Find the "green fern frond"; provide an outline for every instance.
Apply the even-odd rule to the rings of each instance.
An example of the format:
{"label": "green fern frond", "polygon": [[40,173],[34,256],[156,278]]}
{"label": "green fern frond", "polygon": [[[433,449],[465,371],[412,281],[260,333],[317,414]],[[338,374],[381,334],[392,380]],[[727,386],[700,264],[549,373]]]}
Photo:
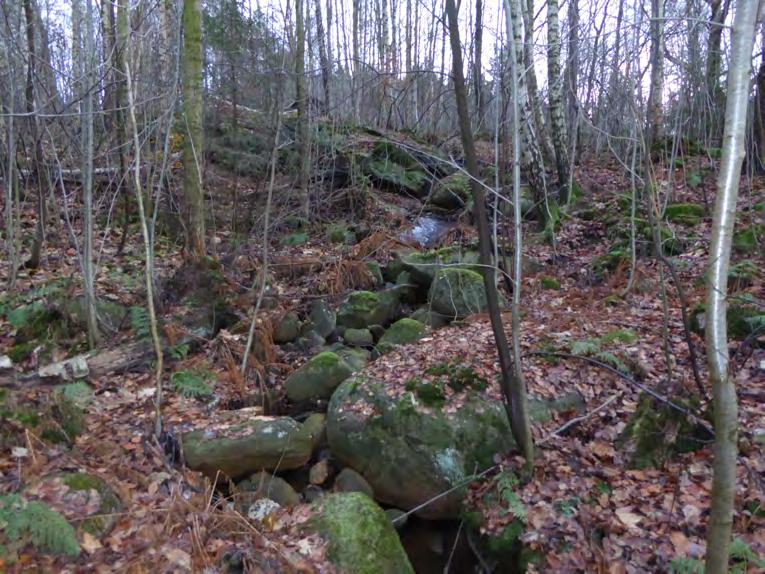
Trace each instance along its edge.
{"label": "green fern frond", "polygon": [[132,306],[129,310],[130,323],[132,328],[140,339],[148,338],[150,335],[150,320],[148,312],[144,307]]}
{"label": "green fern frond", "polygon": [[204,382],[212,377],[209,373],[202,375],[186,370],[175,372],[171,377],[171,382],[176,390],[183,396],[189,398],[195,398],[213,395],[213,390]]}
{"label": "green fern frond", "polygon": [[630,370],[628,366],[620,359],[614,354],[605,350],[594,355],[594,358],[617,369],[617,370],[626,374],[629,374]]}
{"label": "green fern frond", "polygon": [[524,505],[520,497],[516,494],[514,489],[519,483],[517,478],[511,474],[501,474],[497,480],[497,486],[500,496],[506,504],[510,513],[517,519],[522,522],[526,522],[527,513]]}
{"label": "green fern frond", "polygon": [[704,564],[701,560],[687,557],[679,557],[672,560],[669,564],[669,569],[672,574],[703,574],[704,570]]}
{"label": "green fern frond", "polygon": [[27,541],[43,552],[73,556],[77,556],[80,550],[75,531],[62,515],[52,509],[47,505],[38,501],[27,501],[17,494],[0,495],[0,529],[10,542]]}
{"label": "green fern frond", "polygon": [[601,344],[598,339],[588,339],[584,340],[580,340],[571,342],[570,347],[572,354],[586,356],[593,355],[599,352]]}

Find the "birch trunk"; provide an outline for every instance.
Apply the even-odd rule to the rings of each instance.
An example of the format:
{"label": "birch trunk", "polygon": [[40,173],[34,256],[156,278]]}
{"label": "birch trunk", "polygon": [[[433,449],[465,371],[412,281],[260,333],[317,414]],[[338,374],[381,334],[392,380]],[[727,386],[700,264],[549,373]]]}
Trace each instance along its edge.
{"label": "birch trunk", "polygon": [[560,44],[558,6],[558,0],[548,0],[547,5],[548,16],[547,27],[548,44],[547,51],[548,78],[549,107],[551,122],[551,129],[558,176],[558,185],[561,203],[568,203],[569,171],[568,140],[560,71]]}

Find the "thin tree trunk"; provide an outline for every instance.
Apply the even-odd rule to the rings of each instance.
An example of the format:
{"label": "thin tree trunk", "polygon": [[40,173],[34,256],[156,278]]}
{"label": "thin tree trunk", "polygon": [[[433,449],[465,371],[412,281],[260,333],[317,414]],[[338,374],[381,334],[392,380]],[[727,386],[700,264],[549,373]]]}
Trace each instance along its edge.
{"label": "thin tree trunk", "polygon": [[304,0],[295,0],[296,14],[296,52],[295,69],[298,135],[298,142],[300,157],[299,180],[298,184],[302,194],[302,205],[305,218],[310,219],[309,175],[310,165],[310,149],[305,81],[305,38],[304,15]]}
{"label": "thin tree trunk", "polygon": [[730,5],[730,0],[710,0],[711,17],[709,23],[706,75],[707,95],[712,105],[712,131],[709,135],[714,142],[720,137],[720,122],[713,119],[719,117],[725,96],[722,91],[720,82],[722,51],[721,46],[724,27]]}
{"label": "thin tree trunk", "polygon": [[481,124],[484,120],[485,110],[483,92],[482,61],[483,17],[483,0],[476,0],[475,7],[475,16],[474,51],[473,74],[474,104],[477,118],[476,123],[476,128],[480,128]]}
{"label": "thin tree trunk", "polygon": [[183,15],[183,84],[185,135],[183,151],[184,179],[184,194],[186,214],[186,251],[191,258],[202,258],[205,254],[204,193],[202,183],[203,145],[203,77],[202,44],[202,15],[201,0],[184,0]]}
{"label": "thin tree trunk", "polygon": [[558,186],[561,204],[568,203],[569,172],[570,168],[568,154],[568,141],[566,121],[563,100],[562,79],[560,75],[560,43],[558,9],[558,0],[548,0],[547,4],[548,18],[547,24],[548,42],[547,52],[549,105],[551,122],[551,129],[558,176]]}
{"label": "thin tree trunk", "polygon": [[514,363],[502,322],[495,277],[495,268],[491,253],[491,241],[483,189],[478,180],[479,173],[468,109],[467,97],[463,75],[462,60],[458,15],[454,0],[446,0],[446,12],[448,17],[453,66],[453,79],[461,136],[467,169],[471,179],[471,186],[479,235],[479,250],[489,312],[502,375],[501,384],[507,413],[514,438],[523,452],[529,466],[533,465],[533,444],[527,408],[526,391],[522,378],[518,376],[517,367]]}
{"label": "thin tree trunk", "polygon": [[731,59],[727,83],[727,99],[721,164],[717,184],[717,193],[709,258],[709,268],[707,284],[707,326],[705,330],[707,356],[713,392],[715,437],[711,510],[707,533],[707,545],[706,574],[726,574],[728,567],[735,495],[737,454],[738,410],[734,381],[730,379],[727,337],[726,301],[728,272],[741,168],[745,154],[745,135],[749,94],[750,67],[759,0],[737,0],[731,43]]}
{"label": "thin tree trunk", "polygon": [[93,348],[97,345],[99,337],[96,308],[95,275],[93,251],[93,160],[94,150],[93,117],[93,90],[95,82],[94,68],[93,23],[93,0],[86,0],[85,18],[86,18],[85,32],[84,53],[87,57],[87,63],[81,62],[83,70],[88,69],[81,85],[82,93],[83,174],[83,266],[86,317],[89,348]]}
{"label": "thin tree trunk", "polygon": [[329,113],[330,105],[330,66],[327,54],[327,49],[322,15],[321,12],[321,0],[314,0],[315,6],[315,17],[317,33],[317,40],[319,47],[319,54],[324,95],[323,112],[325,115]]}
{"label": "thin tree trunk", "polygon": [[650,56],[651,70],[649,96],[647,106],[646,153],[650,155],[655,144],[661,140],[663,133],[663,98],[664,76],[664,0],[651,0],[651,14],[650,35],[651,39]]}

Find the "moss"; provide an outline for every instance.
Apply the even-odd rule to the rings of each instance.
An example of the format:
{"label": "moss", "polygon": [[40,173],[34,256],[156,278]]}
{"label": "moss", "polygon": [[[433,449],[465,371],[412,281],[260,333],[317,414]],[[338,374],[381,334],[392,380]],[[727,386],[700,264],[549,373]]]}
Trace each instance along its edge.
{"label": "moss", "polygon": [[7,355],[13,363],[20,363],[27,359],[32,353],[37,345],[35,342],[28,342],[15,345],[7,349]]}
{"label": "moss", "polygon": [[665,210],[665,218],[671,222],[691,226],[696,226],[705,215],[705,208],[701,205],[690,203],[679,203],[668,205]]}
{"label": "moss", "polygon": [[762,246],[765,241],[765,224],[753,224],[734,233],[733,240],[733,247],[737,252],[747,254],[753,254],[762,249]]}
{"label": "moss", "polygon": [[118,518],[115,513],[122,509],[121,500],[103,479],[94,475],[79,472],[62,474],[62,482],[75,491],[96,491],[101,502],[94,516],[85,517],[81,522],[81,526],[84,531],[95,536],[101,536],[110,530]]}
{"label": "moss", "polygon": [[297,232],[290,234],[286,235],[281,238],[281,244],[287,246],[296,246],[301,245],[308,242],[308,237],[307,233],[303,232]]}
{"label": "moss", "polygon": [[630,255],[626,248],[619,244],[615,244],[608,253],[597,257],[592,261],[591,267],[596,277],[602,279],[609,273],[621,267],[626,266],[629,262]]}
{"label": "moss", "polygon": [[420,401],[425,405],[429,407],[440,407],[445,401],[446,397],[442,386],[436,382],[425,381],[416,378],[412,378],[407,381],[405,385],[406,390],[415,394]]}
{"label": "moss", "polygon": [[543,289],[550,290],[561,290],[561,283],[556,278],[550,277],[542,277],[540,280],[540,284]]}
{"label": "moss", "polygon": [[398,345],[402,345],[416,341],[422,337],[425,331],[425,325],[419,321],[409,318],[402,318],[390,327],[381,338],[378,344],[378,350],[382,353],[388,352]]}
{"label": "moss", "polygon": [[308,362],[320,368],[332,369],[341,363],[341,360],[339,356],[332,352],[326,351],[320,353],[314,357]]}
{"label": "moss", "polygon": [[605,344],[616,342],[627,344],[633,344],[637,342],[638,338],[635,332],[629,329],[618,329],[607,332],[607,334],[600,338],[601,342]]}
{"label": "moss", "polygon": [[409,574],[414,572],[394,529],[384,512],[374,501],[364,494],[356,492],[332,494],[322,499],[317,508],[317,513],[309,523],[327,542],[327,556],[340,572],[352,572],[356,574]]}

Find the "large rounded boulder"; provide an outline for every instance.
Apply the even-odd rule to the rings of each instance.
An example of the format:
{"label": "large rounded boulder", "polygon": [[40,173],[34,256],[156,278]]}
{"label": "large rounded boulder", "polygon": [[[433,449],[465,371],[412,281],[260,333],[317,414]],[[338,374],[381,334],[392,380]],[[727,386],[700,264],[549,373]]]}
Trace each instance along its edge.
{"label": "large rounded boulder", "polygon": [[[502,402],[486,398],[481,391],[487,382],[465,367],[444,367],[444,375],[427,380],[412,379],[402,388],[392,389],[362,373],[343,382],[333,394],[328,410],[327,431],[330,448],[333,454],[341,463],[358,471],[372,485],[377,500],[402,509],[411,509],[459,485],[469,476],[490,466],[495,453],[508,451],[514,444]],[[459,488],[436,500],[418,512],[422,517],[434,519],[455,518],[459,516],[466,489]],[[448,397],[454,398],[448,408],[443,408]]]}
{"label": "large rounded boulder", "polygon": [[451,267],[437,271],[429,292],[429,302],[433,310],[446,316],[460,318],[484,311],[487,306],[487,302],[483,277],[475,271],[463,268]]}

